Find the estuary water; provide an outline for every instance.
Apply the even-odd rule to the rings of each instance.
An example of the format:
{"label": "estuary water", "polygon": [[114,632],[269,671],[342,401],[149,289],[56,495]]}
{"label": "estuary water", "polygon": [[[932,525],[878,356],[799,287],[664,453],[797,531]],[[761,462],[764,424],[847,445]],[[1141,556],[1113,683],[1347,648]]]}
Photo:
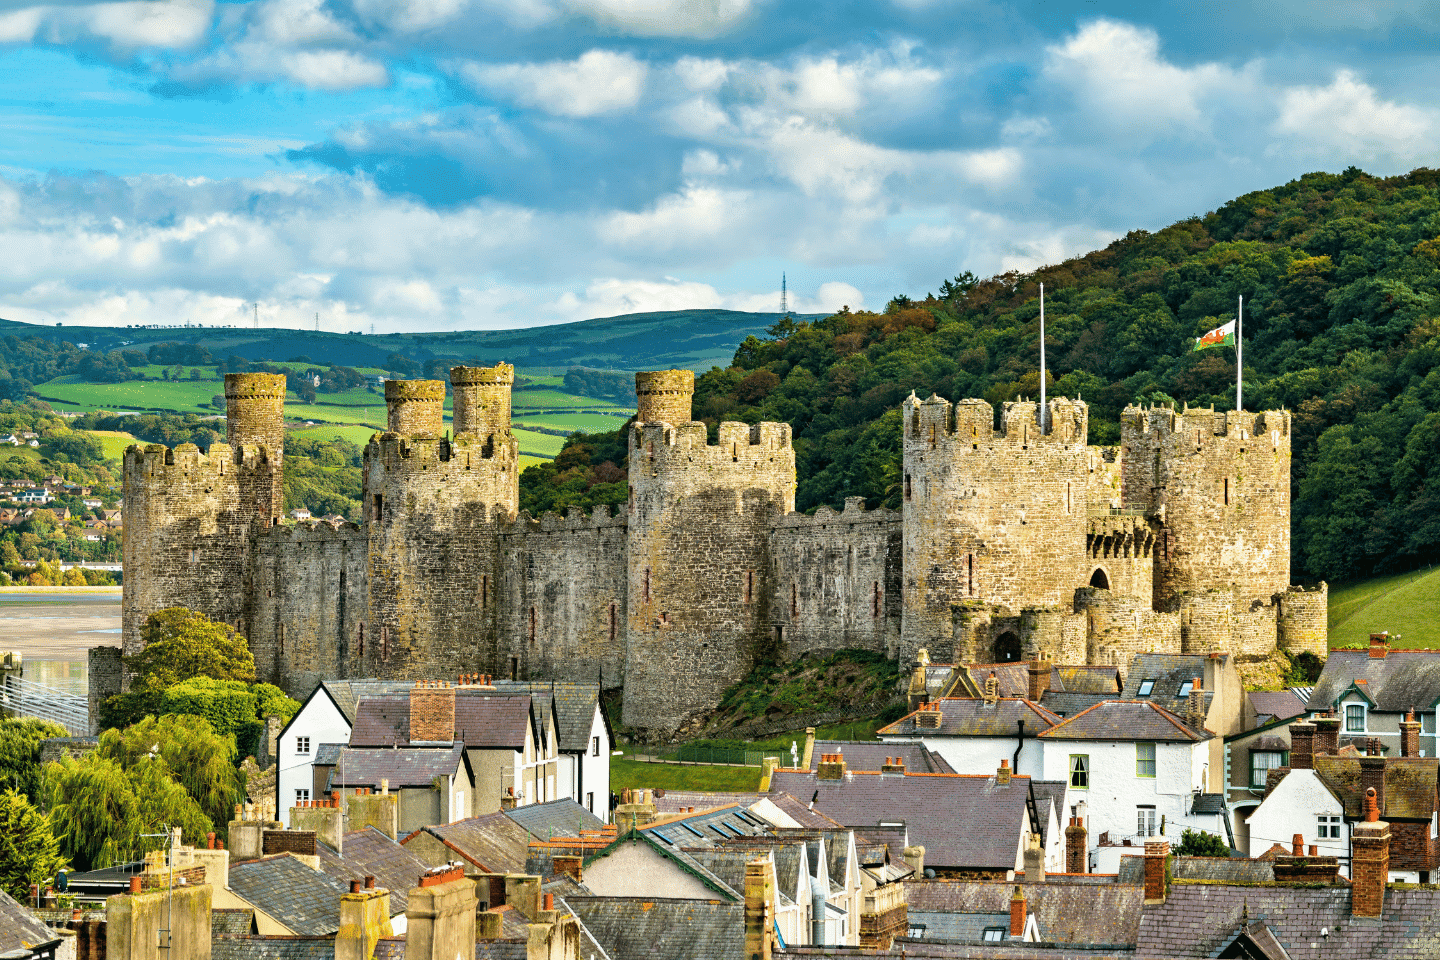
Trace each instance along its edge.
{"label": "estuary water", "polygon": [[69,588],[0,589],[0,653],[14,651],[23,656],[23,679],[84,698],[88,688],[87,650],[94,646],[119,646],[121,639],[121,588]]}

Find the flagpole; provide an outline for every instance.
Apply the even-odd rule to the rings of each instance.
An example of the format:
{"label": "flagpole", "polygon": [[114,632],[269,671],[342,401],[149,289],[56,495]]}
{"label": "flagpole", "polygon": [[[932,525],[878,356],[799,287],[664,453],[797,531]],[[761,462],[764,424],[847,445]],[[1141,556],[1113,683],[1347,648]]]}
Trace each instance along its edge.
{"label": "flagpole", "polygon": [[1044,306],[1044,286],[1043,281],[1040,285],[1040,423],[1042,436],[1047,432],[1048,422],[1048,415],[1046,393],[1045,311]]}
{"label": "flagpole", "polygon": [[1236,388],[1236,407],[1237,413],[1243,410],[1242,385],[1243,355],[1243,295],[1239,295],[1237,309],[1236,350],[1237,375]]}

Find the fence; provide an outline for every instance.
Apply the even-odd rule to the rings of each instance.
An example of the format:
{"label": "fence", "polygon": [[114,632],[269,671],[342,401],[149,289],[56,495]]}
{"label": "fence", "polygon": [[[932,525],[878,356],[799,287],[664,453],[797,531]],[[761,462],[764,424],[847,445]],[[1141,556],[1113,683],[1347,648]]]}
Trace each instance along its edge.
{"label": "fence", "polygon": [[72,695],[34,682],[24,680],[17,676],[6,674],[0,684],[0,710],[13,715],[35,717],[55,722],[66,728],[73,736],[86,736],[89,731],[89,711],[87,698]]}

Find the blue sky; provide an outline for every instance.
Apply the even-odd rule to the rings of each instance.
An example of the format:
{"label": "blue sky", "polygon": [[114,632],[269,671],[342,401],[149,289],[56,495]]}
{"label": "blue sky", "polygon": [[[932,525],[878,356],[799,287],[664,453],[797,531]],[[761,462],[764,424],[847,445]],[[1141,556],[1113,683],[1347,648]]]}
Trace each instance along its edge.
{"label": "blue sky", "polygon": [[783,271],[798,309],[879,308],[894,294],[922,295],[957,273],[1027,269],[1095,248],[1134,228],[1153,229],[1310,171],[1358,166],[1380,175],[1440,164],[1440,2],[1299,2],[1174,4],[1094,2],[690,0],[140,0],[35,4],[0,0],[0,290],[0,316],[42,323],[242,323],[257,302],[265,324],[343,329],[468,329],[532,325],[644,310],[698,307],[774,310]]}

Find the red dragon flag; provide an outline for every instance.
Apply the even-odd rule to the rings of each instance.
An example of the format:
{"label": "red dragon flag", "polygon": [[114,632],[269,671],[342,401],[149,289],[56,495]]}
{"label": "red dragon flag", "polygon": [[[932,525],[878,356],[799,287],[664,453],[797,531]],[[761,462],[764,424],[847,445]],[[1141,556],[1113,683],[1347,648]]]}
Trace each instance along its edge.
{"label": "red dragon flag", "polygon": [[1193,348],[1194,352],[1216,346],[1235,345],[1236,321],[1233,320],[1208,332],[1196,340]]}

